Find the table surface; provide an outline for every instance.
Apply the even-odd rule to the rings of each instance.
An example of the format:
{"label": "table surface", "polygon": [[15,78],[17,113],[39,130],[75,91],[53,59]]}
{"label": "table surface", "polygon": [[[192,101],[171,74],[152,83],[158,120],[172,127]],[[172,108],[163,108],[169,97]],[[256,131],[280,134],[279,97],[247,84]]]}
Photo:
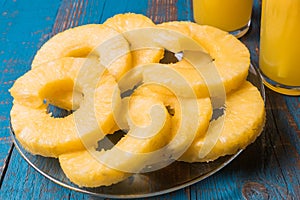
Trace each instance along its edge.
{"label": "table surface", "polygon": [[[8,91],[16,79],[30,69],[32,59],[38,48],[52,36],[68,28],[89,23],[101,23],[115,14],[129,12],[140,13],[149,17],[156,23],[175,20],[193,20],[192,13],[192,4],[190,0],[72,0],[46,0],[40,1],[2,0],[0,4],[0,59],[1,63],[0,92],[0,173],[0,199],[94,199],[95,197],[69,190],[52,182],[41,175],[26,163],[13,145],[9,129],[9,114],[12,104],[12,98]],[[266,89],[266,99],[267,121],[265,129],[261,136],[226,167],[212,176],[196,184],[174,192],[150,198],[157,199],[296,199],[300,199],[300,147],[299,143],[300,131],[300,97],[290,97],[278,94]],[[255,0],[253,10],[251,29],[241,40],[250,49],[253,66],[258,67],[260,12],[260,0]]]}

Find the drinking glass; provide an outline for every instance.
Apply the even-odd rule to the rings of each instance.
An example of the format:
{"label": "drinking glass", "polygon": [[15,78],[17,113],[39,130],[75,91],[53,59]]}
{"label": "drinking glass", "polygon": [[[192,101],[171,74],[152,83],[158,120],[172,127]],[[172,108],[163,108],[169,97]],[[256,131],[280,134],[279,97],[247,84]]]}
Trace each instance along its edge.
{"label": "drinking glass", "polygon": [[300,0],[263,0],[262,3],[261,31],[260,48],[259,67],[263,77],[264,84],[271,89],[277,92],[288,95],[300,95],[300,20]]}

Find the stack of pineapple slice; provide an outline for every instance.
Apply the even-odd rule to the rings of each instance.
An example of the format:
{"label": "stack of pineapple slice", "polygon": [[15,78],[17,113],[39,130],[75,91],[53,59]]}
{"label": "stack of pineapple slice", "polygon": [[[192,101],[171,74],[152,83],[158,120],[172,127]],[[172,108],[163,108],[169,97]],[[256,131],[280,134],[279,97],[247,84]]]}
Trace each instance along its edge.
{"label": "stack of pineapple slice", "polygon": [[[259,135],[264,127],[265,119],[264,101],[256,87],[246,80],[250,63],[249,51],[241,42],[229,34],[213,27],[197,25],[191,22],[169,22],[156,25],[148,18],[142,15],[129,13],[116,15],[100,25],[86,25],[67,30],[56,35],[43,45],[34,58],[31,70],[17,80],[10,91],[14,99],[11,115],[12,127],[18,140],[27,151],[39,155],[58,158],[61,166],[67,177],[74,183],[80,186],[91,187],[105,186],[120,182],[134,173],[145,172],[145,168],[158,169],[168,164],[173,160],[189,162],[205,162],[212,161],[222,156],[232,154],[252,143]],[[161,38],[169,39],[166,31],[175,32],[183,36],[179,42],[179,46],[190,39],[211,59],[210,66],[215,66],[226,93],[224,119],[219,129],[220,134],[215,138],[209,135],[210,124],[214,107],[210,95],[210,87],[205,79],[185,57],[177,62],[163,65],[157,64],[164,56],[164,49],[160,47],[137,49],[133,49],[133,43],[146,42],[137,37],[135,41],[122,36],[142,28],[154,28]],[[109,150],[97,146],[99,140],[119,129],[127,129],[128,133]],[[72,114],[62,118],[56,118],[46,112],[48,104],[69,110],[74,110]],[[124,77],[130,77],[138,88],[124,98],[125,91],[121,83],[124,83]],[[184,82],[177,81],[171,73],[177,74]],[[146,39],[150,35],[144,32]],[[208,146],[207,152],[202,150]],[[160,41],[154,37],[153,41]],[[187,97],[187,93],[193,95]]]}

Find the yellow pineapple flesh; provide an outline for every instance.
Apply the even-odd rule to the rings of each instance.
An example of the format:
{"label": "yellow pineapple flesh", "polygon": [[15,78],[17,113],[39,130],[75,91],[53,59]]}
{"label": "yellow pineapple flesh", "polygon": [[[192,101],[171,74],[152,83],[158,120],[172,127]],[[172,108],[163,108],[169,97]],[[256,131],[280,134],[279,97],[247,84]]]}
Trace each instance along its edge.
{"label": "yellow pineapple flesh", "polygon": [[[100,59],[100,62],[109,69],[111,68],[111,74],[118,79],[131,68],[131,55],[129,51],[129,47],[127,41],[121,37],[120,33],[102,24],[88,24],[69,29],[57,34],[48,40],[40,49],[36,54],[32,62],[32,68],[37,67],[46,62],[65,57],[79,57],[83,58],[88,57],[92,57],[94,56]],[[112,41],[106,44],[104,44],[108,41]],[[113,64],[109,62],[114,61]]]}
{"label": "yellow pineapple flesh", "polygon": [[[26,74],[18,78],[15,82],[13,86],[10,90],[11,95],[14,97],[14,101],[18,101],[24,105],[29,106],[34,108],[38,108],[44,104],[44,100],[46,99],[50,102],[55,102],[55,99],[60,99],[56,96],[59,94],[68,93],[73,91],[74,81],[79,69],[87,60],[83,58],[62,58],[64,59],[59,59],[46,63],[44,63],[42,68],[37,69],[28,71]],[[72,95],[70,98],[70,105],[72,105]]]}
{"label": "yellow pineapple flesh", "polygon": [[31,153],[48,157],[57,157],[61,154],[66,152],[70,152],[82,149],[84,149],[84,147],[78,135],[77,136],[76,123],[71,115],[63,118],[55,118],[51,117],[51,114],[47,114],[46,111],[47,107],[43,106],[38,109],[31,108],[20,104],[15,102],[12,108],[11,113],[11,121],[13,129],[17,139],[25,149]]}
{"label": "yellow pineapple flesh", "polygon": [[[152,20],[145,16],[140,14],[128,13],[124,13],[126,14],[118,14],[108,19],[104,22],[104,24],[116,30],[121,33],[128,32],[129,32],[136,29],[143,28],[155,27],[155,25],[152,21]],[[148,49],[136,50],[132,52],[132,62],[133,67],[136,66],[149,63],[158,63],[162,58],[164,53],[164,49],[159,49],[155,48],[157,49]]]}
{"label": "yellow pineapple flesh", "polygon": [[[109,133],[112,128],[115,124],[113,116],[114,109],[117,109],[117,104],[113,105],[114,100],[118,103],[119,93],[117,85],[113,77],[106,74],[107,77],[101,80],[94,90],[88,91],[82,91],[84,97],[79,107],[74,113],[63,118],[55,118],[46,112],[47,104],[44,103],[44,100],[51,99],[61,89],[67,88],[68,89],[73,88],[77,76],[82,67],[86,64],[93,64],[96,62],[89,62],[85,59],[64,58],[56,61],[45,63],[43,67],[34,68],[18,79],[13,86],[10,91],[14,99],[14,104],[11,111],[11,117],[12,127],[15,133],[16,137],[25,148],[32,153],[52,157],[57,157],[62,153],[84,149],[80,136],[83,137],[94,137],[94,133],[100,130],[105,134]],[[81,135],[78,133],[80,126],[86,126],[87,128]],[[88,97],[95,95],[96,100]],[[99,76],[94,71],[95,77]],[[97,137],[104,137],[98,134]],[[86,85],[90,80],[88,78]],[[92,124],[93,120],[96,123]],[[51,76],[48,75],[50,72]]]}
{"label": "yellow pineapple flesh", "polygon": [[68,153],[60,155],[59,158],[60,165],[67,177],[74,183],[79,186],[84,187],[82,186],[89,187],[97,187],[102,185],[107,186],[121,181],[133,174],[127,173],[113,169],[103,164],[96,159],[91,152],[85,150],[83,151],[77,151],[72,153]]}
{"label": "yellow pineapple flesh", "polygon": [[[203,25],[199,25],[191,22],[177,22],[166,22],[158,25],[159,27],[172,30],[177,31],[183,34],[192,37],[196,41],[203,47],[206,51],[212,58],[221,79],[224,85],[226,92],[229,92],[237,88],[245,81],[247,76],[250,63],[250,55],[248,49],[237,39],[233,36],[225,32],[213,27]],[[192,65],[183,60],[175,64],[170,66],[179,71],[182,75],[187,77],[190,81],[198,96],[199,97],[204,97],[208,95],[208,91],[205,82],[201,76],[194,74],[198,74]]]}
{"label": "yellow pineapple flesh", "polygon": [[[102,64],[108,68],[110,73],[117,79],[123,76],[131,67],[131,55],[129,51],[129,47],[127,42],[120,33],[104,25],[96,24],[89,24],[69,29],[60,33],[59,33],[47,41],[36,54],[32,62],[32,69],[43,65],[43,63],[66,57],[81,58],[98,58]],[[51,103],[64,109],[71,110],[78,107],[78,104],[82,98],[81,94],[71,90],[67,91],[62,90],[54,95],[57,97],[51,99]]]}
{"label": "yellow pineapple flesh", "polygon": [[[170,112],[173,115],[171,119],[172,125],[171,131],[168,140],[168,145],[165,154],[169,156],[168,151],[172,152],[170,156],[176,159],[184,152],[194,139],[200,138],[204,136],[209,125],[210,120],[212,115],[212,106],[211,102],[209,98],[201,98],[197,99],[183,98],[174,94],[171,90],[164,86],[156,84],[147,84],[141,88],[143,89],[137,90],[136,94],[143,96],[157,99],[163,102]],[[193,130],[195,131],[193,134]],[[133,114],[137,115],[136,113]]]}
{"label": "yellow pineapple flesh", "polygon": [[[203,157],[200,155],[200,151],[204,144],[205,140],[205,136],[201,137],[194,141],[190,147],[180,159],[180,160],[188,162],[200,162],[211,161],[216,159],[221,156],[233,154],[239,150],[244,148],[255,140],[260,134],[264,126],[265,120],[265,113],[264,102],[261,96],[259,91],[249,82],[245,82],[235,91],[229,93],[226,100],[226,104],[224,125],[217,142],[209,153]],[[211,140],[207,140],[208,142]]]}
{"label": "yellow pineapple flesh", "polygon": [[[135,107],[129,107],[129,110],[134,113],[139,112],[141,116],[146,115],[146,117],[135,118],[134,122],[132,123],[129,131],[112,149],[98,152],[92,149],[61,155],[59,159],[62,168],[64,172],[70,180],[80,186],[95,187],[114,184],[123,180],[133,173],[142,170],[145,166],[148,160],[152,158],[151,152],[160,148],[166,144],[170,129],[171,128],[170,117],[167,111],[160,102],[155,99],[136,96],[131,98],[135,105]],[[150,113],[152,104],[153,106],[155,104],[161,107],[160,113]],[[140,154],[147,154],[144,156]]]}

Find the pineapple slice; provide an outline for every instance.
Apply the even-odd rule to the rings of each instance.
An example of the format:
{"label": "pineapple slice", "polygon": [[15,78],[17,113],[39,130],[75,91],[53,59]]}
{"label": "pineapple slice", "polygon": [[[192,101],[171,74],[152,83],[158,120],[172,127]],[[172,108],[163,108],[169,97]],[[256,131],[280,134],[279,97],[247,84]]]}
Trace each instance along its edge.
{"label": "pineapple slice", "polygon": [[[127,42],[123,37],[123,36],[116,31],[104,25],[94,24],[90,24],[69,29],[54,36],[45,43],[36,54],[32,63],[32,68],[35,68],[39,66],[44,66],[41,64],[57,59],[65,57],[94,57],[99,58],[101,63],[108,68],[110,72],[117,80],[131,68],[131,55],[129,51],[129,47]],[[64,90],[59,93],[56,93],[56,98],[52,98],[52,104],[65,109],[70,110],[74,107],[78,107],[78,103],[81,98],[80,94],[75,92],[73,96],[73,90],[69,91]]]}
{"label": "pineapple slice", "polygon": [[[50,104],[56,99],[57,94],[66,93],[73,90],[74,80],[79,70],[84,64],[87,60],[83,58],[62,58],[64,59],[59,59],[46,63],[44,63],[42,67],[38,69],[28,71],[26,74],[18,78],[15,82],[13,86],[10,90],[11,95],[14,97],[14,101],[33,108],[38,108],[44,104],[45,97]],[[72,102],[72,95],[70,99]],[[47,68],[47,70],[42,68]]]}
{"label": "pineapple slice", "polygon": [[[63,153],[84,149],[81,138],[91,138],[95,141],[95,137],[102,138],[105,134],[109,133],[115,124],[113,116],[113,112],[117,112],[118,107],[120,100],[120,92],[113,77],[106,72],[96,85],[93,79],[97,81],[104,70],[100,66],[98,62],[94,60],[79,58],[64,58],[58,60],[46,63],[42,67],[34,68],[18,79],[10,90],[11,94],[14,98],[14,104],[11,111],[11,119],[12,127],[18,140],[26,150],[32,153],[49,157],[57,157]],[[60,90],[69,90],[76,86],[78,90],[82,89],[83,98],[78,109],[71,114],[63,118],[53,118],[50,113],[46,113],[47,106],[43,101],[56,97],[56,93],[60,93]],[[83,74],[86,70],[84,69],[94,69],[92,73],[87,72],[88,75]]]}
{"label": "pineapple slice", "polygon": [[92,57],[94,56],[100,59],[101,64],[108,68],[111,74],[117,79],[119,78],[130,69],[131,65],[131,56],[128,43],[118,32],[102,24],[88,24],[69,29],[57,34],[47,41],[40,49],[36,54],[32,62],[32,68],[38,67],[42,64],[59,58],[68,57]]}
{"label": "pineapple slice", "polygon": [[90,153],[89,151],[85,150],[83,151],[78,151],[70,153],[60,155],[59,158],[60,165],[62,169],[65,174],[71,181],[79,186],[84,187],[97,187],[102,185],[104,186],[108,186],[114,183],[120,182],[120,181],[124,180],[132,174],[127,173],[113,169],[105,165],[100,162],[94,157],[94,153]]}
{"label": "pineapple slice", "polygon": [[265,113],[264,102],[257,88],[253,86],[250,82],[244,82],[238,90],[231,92],[227,97],[226,104],[225,119],[223,128],[217,142],[211,151],[206,155],[201,155],[201,149],[204,145],[204,142],[210,142],[210,139],[206,140],[206,138],[204,137],[194,140],[193,144],[190,147],[180,159],[180,160],[188,162],[203,162],[212,161],[216,159],[221,156],[233,154],[239,150],[244,148],[255,140],[260,134],[264,126],[265,122]]}
{"label": "pineapple slice", "polygon": [[134,119],[130,125],[130,130],[112,149],[98,152],[92,149],[59,155],[59,161],[62,168],[67,177],[74,183],[80,186],[92,187],[105,186],[113,184],[122,181],[133,173],[138,172],[143,169],[149,160],[153,160],[153,156],[152,152],[164,146],[168,140],[170,129],[171,128],[170,117],[167,110],[161,102],[153,98],[147,98],[139,96],[131,97],[132,104],[136,106],[128,108],[134,113],[138,112],[140,116]]}
{"label": "pineapple slice", "polygon": [[[152,20],[145,16],[140,14],[128,13],[124,14],[118,14],[108,19],[104,22],[104,25],[106,25],[116,30],[121,33],[128,32],[129,32],[136,29],[143,28],[155,27],[155,25],[152,21]],[[156,49],[152,48],[154,49],[148,49],[136,50],[132,52],[132,57],[133,67],[136,66],[149,63],[157,63],[162,59],[164,54],[164,50],[156,48]]]}
{"label": "pineapple slice", "polygon": [[11,112],[11,120],[12,128],[14,132],[17,139],[26,150],[31,153],[35,155],[41,155],[47,157],[57,157],[61,154],[65,152],[70,152],[85,149],[78,135],[77,134],[76,125],[72,115],[62,118],[52,118],[51,115],[46,113],[47,106],[42,106],[38,109],[25,106],[20,103],[14,102]]}
{"label": "pineapple slice", "polygon": [[[172,22],[168,22],[157,25],[162,28],[174,30],[191,37],[199,43],[210,55],[213,59],[213,62],[217,69],[226,91],[227,93],[239,87],[246,79],[250,63],[250,55],[248,49],[237,39],[233,36],[225,32],[213,27],[200,25],[190,22]],[[193,86],[194,90],[198,97],[203,97],[208,96],[208,91],[205,83],[202,77],[195,71],[194,67],[184,59],[171,66],[188,79]]]}

